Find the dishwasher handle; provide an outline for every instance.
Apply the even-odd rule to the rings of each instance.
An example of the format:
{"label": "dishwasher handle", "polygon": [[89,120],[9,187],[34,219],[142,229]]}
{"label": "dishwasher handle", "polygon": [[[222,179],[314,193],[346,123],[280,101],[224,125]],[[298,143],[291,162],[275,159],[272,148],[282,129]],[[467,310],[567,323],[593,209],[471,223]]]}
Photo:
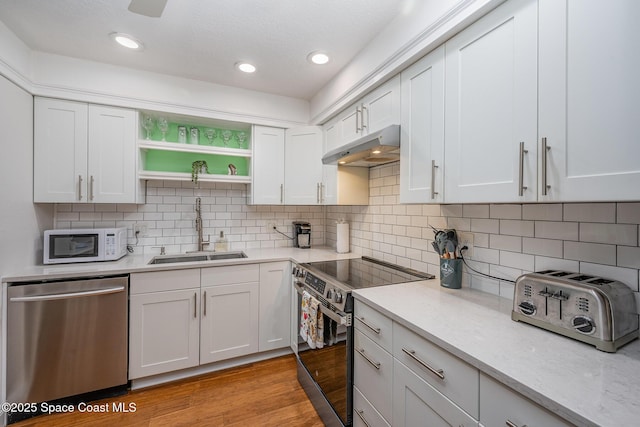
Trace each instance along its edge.
{"label": "dishwasher handle", "polygon": [[116,293],[126,290],[124,286],[119,286],[117,287],[87,291],[75,292],[71,293],[51,294],[33,296],[19,297],[13,297],[8,300],[11,302],[28,302],[43,301],[67,299],[91,296],[95,296]]}

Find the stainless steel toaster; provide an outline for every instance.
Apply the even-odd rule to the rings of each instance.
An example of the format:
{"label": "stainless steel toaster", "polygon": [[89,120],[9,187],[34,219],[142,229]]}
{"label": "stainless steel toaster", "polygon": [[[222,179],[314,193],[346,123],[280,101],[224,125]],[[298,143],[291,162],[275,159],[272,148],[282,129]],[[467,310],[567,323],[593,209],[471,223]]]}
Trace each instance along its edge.
{"label": "stainless steel toaster", "polygon": [[512,315],[512,320],[525,322],[589,344],[595,345],[597,349],[608,352],[614,352],[622,346],[638,337],[639,322],[635,299],[632,290],[622,282],[595,276],[556,270],[548,270],[539,272],[524,274],[518,278],[515,285]]}

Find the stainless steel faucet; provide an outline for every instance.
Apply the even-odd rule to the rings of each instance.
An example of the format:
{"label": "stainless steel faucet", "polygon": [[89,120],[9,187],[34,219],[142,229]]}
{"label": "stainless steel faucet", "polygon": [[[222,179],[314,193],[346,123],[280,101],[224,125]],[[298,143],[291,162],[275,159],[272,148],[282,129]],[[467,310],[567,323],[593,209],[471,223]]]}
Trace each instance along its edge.
{"label": "stainless steel faucet", "polygon": [[205,242],[203,238],[203,229],[201,211],[201,199],[199,196],[196,200],[196,204],[195,208],[196,214],[195,224],[196,230],[198,234],[198,251],[204,251],[204,248],[210,244],[210,234]]}

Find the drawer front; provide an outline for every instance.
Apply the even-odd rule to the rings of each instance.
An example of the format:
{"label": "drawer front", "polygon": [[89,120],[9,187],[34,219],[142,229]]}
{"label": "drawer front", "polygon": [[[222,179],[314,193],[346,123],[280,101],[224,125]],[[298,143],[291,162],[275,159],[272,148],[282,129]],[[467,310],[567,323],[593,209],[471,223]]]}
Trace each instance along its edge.
{"label": "drawer front", "polygon": [[502,426],[509,425],[535,427],[568,427],[573,425],[557,416],[504,385],[482,373],[480,379],[480,420],[483,425],[488,426]]}
{"label": "drawer front", "polygon": [[365,395],[368,400],[385,419],[392,423],[391,415],[392,391],[393,359],[391,355],[359,331],[357,329],[354,334],[354,385],[358,387]]}
{"label": "drawer front", "polygon": [[387,351],[392,353],[392,320],[369,306],[361,302],[356,300],[354,310],[354,322],[355,328],[359,330],[365,335],[371,339]]}
{"label": "drawer front", "polygon": [[373,406],[364,396],[357,387],[354,387],[353,420],[353,426],[356,427],[391,427],[387,422]]}
{"label": "drawer front", "polygon": [[[401,427],[426,426],[433,427],[447,427],[452,426],[467,427],[478,426],[478,421],[461,409],[411,370],[398,361],[394,359],[393,411],[394,427]],[[497,427],[497,424],[492,426]]]}
{"label": "drawer front", "polygon": [[259,282],[259,264],[251,264],[247,265],[237,265],[216,267],[204,268],[201,271],[201,284],[203,287],[208,286],[235,284],[255,282]]}
{"label": "drawer front", "polygon": [[200,288],[200,269],[184,269],[178,270],[137,273],[130,274],[130,293],[133,295],[154,292],[168,291],[195,288]]}
{"label": "drawer front", "polygon": [[412,370],[420,377],[430,384],[441,393],[446,396],[476,419],[479,417],[479,371],[475,368],[401,325],[394,323],[394,341],[393,356]]}

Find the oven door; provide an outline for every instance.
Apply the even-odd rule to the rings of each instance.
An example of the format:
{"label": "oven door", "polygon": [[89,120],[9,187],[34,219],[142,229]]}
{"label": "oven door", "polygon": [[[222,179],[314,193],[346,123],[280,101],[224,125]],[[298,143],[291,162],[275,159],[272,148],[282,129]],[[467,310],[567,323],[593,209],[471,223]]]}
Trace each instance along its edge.
{"label": "oven door", "polygon": [[[302,309],[302,288],[296,284],[298,298],[297,309],[297,352],[299,361],[340,420],[343,426],[350,426],[352,421],[353,349],[353,326],[345,326],[348,317],[347,313],[334,312],[323,306],[323,313],[325,337],[323,348],[313,348],[301,337],[300,332]],[[350,294],[347,307],[352,307]]]}

